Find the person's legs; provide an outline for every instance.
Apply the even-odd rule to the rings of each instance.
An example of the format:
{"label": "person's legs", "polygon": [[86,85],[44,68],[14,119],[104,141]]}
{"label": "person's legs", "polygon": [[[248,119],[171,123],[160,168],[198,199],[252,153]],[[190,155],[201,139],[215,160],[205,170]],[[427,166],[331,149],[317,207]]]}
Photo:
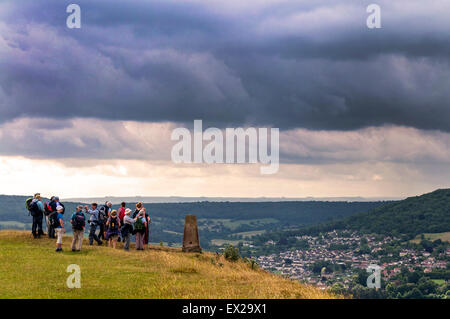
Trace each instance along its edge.
{"label": "person's legs", "polygon": [[125,235],[123,239],[124,241],[124,250],[127,250],[128,252],[130,243],[131,235],[129,232],[126,236]]}
{"label": "person's legs", "polygon": [[78,239],[77,250],[80,251],[81,251],[82,245],[84,234],[84,230],[79,230],[78,233]]}
{"label": "person's legs", "polygon": [[89,241],[89,245],[92,245],[94,239],[98,244],[100,241],[97,235],[96,236],[96,232],[97,224],[95,223],[91,223],[90,226]]}
{"label": "person's legs", "polygon": [[62,251],[62,228],[59,228],[55,229],[55,230],[57,238],[56,244],[57,250],[58,251]]}
{"label": "person's legs", "polygon": [[44,234],[43,229],[42,222],[43,224],[43,217],[42,213],[38,216],[37,221],[38,237],[39,237]]}
{"label": "person's legs", "polygon": [[116,249],[116,247],[118,236],[116,235],[114,235],[113,239],[112,237],[113,245],[113,249]]}
{"label": "person's legs", "polygon": [[141,238],[142,234],[138,232],[136,234],[136,249],[139,250],[141,249]]}
{"label": "person's legs", "polygon": [[51,238],[55,238],[55,231],[54,227],[51,226],[51,220],[50,216],[47,217],[48,221],[48,237]]}
{"label": "person's legs", "polygon": [[144,248],[144,243],[145,237],[145,233],[142,233],[140,237],[140,243],[139,241],[140,249],[143,250]]}
{"label": "person's legs", "polygon": [[101,239],[106,240],[104,239],[108,240],[105,237],[105,226],[103,222],[100,222],[99,227],[99,234],[98,236],[99,240]]}
{"label": "person's legs", "polygon": [[148,234],[148,227],[146,227],[145,230],[144,241],[144,245],[147,244],[148,244],[148,239],[149,241]]}
{"label": "person's legs", "polygon": [[77,230],[73,230],[73,238],[71,246],[72,251],[75,251],[76,249],[77,237]]}
{"label": "person's legs", "polygon": [[37,231],[36,233],[37,225],[37,216],[33,216],[32,219],[32,233],[35,239],[36,237],[37,239]]}
{"label": "person's legs", "polygon": [[51,226],[50,221],[49,219],[48,222],[48,236],[49,238],[53,238],[54,236],[54,228]]}

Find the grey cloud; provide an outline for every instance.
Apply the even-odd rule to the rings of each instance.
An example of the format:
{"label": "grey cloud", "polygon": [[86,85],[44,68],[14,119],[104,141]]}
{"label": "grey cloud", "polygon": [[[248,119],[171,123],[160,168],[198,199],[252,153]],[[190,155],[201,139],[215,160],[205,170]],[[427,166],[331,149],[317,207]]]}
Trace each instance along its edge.
{"label": "grey cloud", "polygon": [[[154,123],[126,122],[79,118],[57,122],[58,127],[46,128],[53,123],[46,118],[21,118],[0,126],[0,156],[24,156],[29,158],[52,159],[59,161],[74,159],[89,162],[97,160],[134,160],[171,163],[171,149],[176,142],[171,140],[171,133],[176,126],[172,123]],[[282,131],[280,135],[280,163],[285,164],[327,165],[369,163],[387,163],[443,167],[450,164],[450,134],[438,131],[427,131],[404,127],[392,126],[383,126],[351,131],[319,131],[300,129]]]}
{"label": "grey cloud", "polygon": [[196,117],[218,127],[234,125],[276,126],[285,130],[295,128],[334,130],[349,130],[391,124],[446,131],[450,131],[449,79],[450,25],[447,16],[450,5],[443,0],[430,4],[420,1],[379,1],[383,9],[383,30],[368,30],[365,26],[365,2],[333,1],[290,1],[265,5],[259,2],[243,8],[236,2],[213,5],[200,2],[137,1],[118,3],[110,1],[78,1],[83,11],[83,27],[79,30],[68,30],[65,26],[65,3],[47,0],[38,2],[9,1],[0,16],[4,22],[0,27],[0,122],[20,117],[46,116],[50,118],[65,119],[76,117],[157,122],[167,121],[189,123]]}

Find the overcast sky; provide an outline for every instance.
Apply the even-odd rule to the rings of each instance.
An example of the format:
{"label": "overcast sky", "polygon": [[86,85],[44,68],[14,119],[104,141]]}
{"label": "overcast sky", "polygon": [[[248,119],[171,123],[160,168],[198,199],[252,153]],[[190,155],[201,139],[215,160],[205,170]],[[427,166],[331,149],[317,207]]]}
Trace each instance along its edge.
{"label": "overcast sky", "polygon": [[[65,197],[114,195],[181,196],[280,196],[293,197],[316,196],[384,196],[391,197],[415,195],[450,186],[450,1],[389,0],[295,0],[149,1],[73,0],[81,7],[82,29],[69,29],[66,25],[66,2],[54,0],[26,1],[0,1],[0,175],[0,194],[25,194],[39,191],[47,195],[58,194]],[[259,165],[215,164],[175,164],[170,160],[172,130],[177,127],[191,127],[194,119],[202,119],[204,127],[275,127],[280,129],[280,170],[276,175],[260,176]],[[368,29],[366,7],[371,3],[380,4],[382,29]]]}

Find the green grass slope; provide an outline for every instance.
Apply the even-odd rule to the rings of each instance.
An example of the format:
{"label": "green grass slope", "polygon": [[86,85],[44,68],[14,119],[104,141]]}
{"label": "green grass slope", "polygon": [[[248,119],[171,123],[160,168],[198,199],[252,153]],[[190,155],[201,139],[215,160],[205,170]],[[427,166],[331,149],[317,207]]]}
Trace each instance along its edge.
{"label": "green grass slope", "polygon": [[[335,298],[335,296],[311,286],[304,285],[282,278],[259,269],[252,269],[245,261],[229,262],[211,253],[194,254],[184,253],[180,250],[155,246],[143,251],[132,250],[128,253],[120,249],[84,245],[82,252],[76,253],[69,249],[71,238],[65,236],[63,246],[65,252],[55,253],[55,241],[47,238],[33,239],[28,232],[2,230],[0,234],[0,298],[106,298],[110,299],[121,298],[216,298]],[[81,288],[69,289],[65,283],[69,275],[66,271],[69,264],[78,264],[81,269]]]}

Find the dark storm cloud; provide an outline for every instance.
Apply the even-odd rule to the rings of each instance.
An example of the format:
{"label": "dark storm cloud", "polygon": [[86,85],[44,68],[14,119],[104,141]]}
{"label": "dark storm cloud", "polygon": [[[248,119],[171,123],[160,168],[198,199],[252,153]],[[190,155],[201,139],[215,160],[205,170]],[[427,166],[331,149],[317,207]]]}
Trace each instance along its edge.
{"label": "dark storm cloud", "polygon": [[77,117],[158,122],[167,121],[190,123],[197,118],[203,119],[207,125],[225,126],[250,124],[255,126],[272,125],[282,129],[299,128],[334,130],[347,130],[390,124],[450,131],[450,54],[450,24],[447,17],[450,7],[448,1],[436,1],[431,4],[420,1],[381,1],[383,29],[370,31],[365,25],[367,1],[287,1],[270,4],[256,1],[250,6],[237,1],[217,2],[185,1],[104,1],[76,1],[82,8],[82,29],[70,30],[65,27],[65,4],[60,1],[8,1],[0,5],[0,89],[0,121],[4,122],[19,117],[43,116],[61,119]]}

